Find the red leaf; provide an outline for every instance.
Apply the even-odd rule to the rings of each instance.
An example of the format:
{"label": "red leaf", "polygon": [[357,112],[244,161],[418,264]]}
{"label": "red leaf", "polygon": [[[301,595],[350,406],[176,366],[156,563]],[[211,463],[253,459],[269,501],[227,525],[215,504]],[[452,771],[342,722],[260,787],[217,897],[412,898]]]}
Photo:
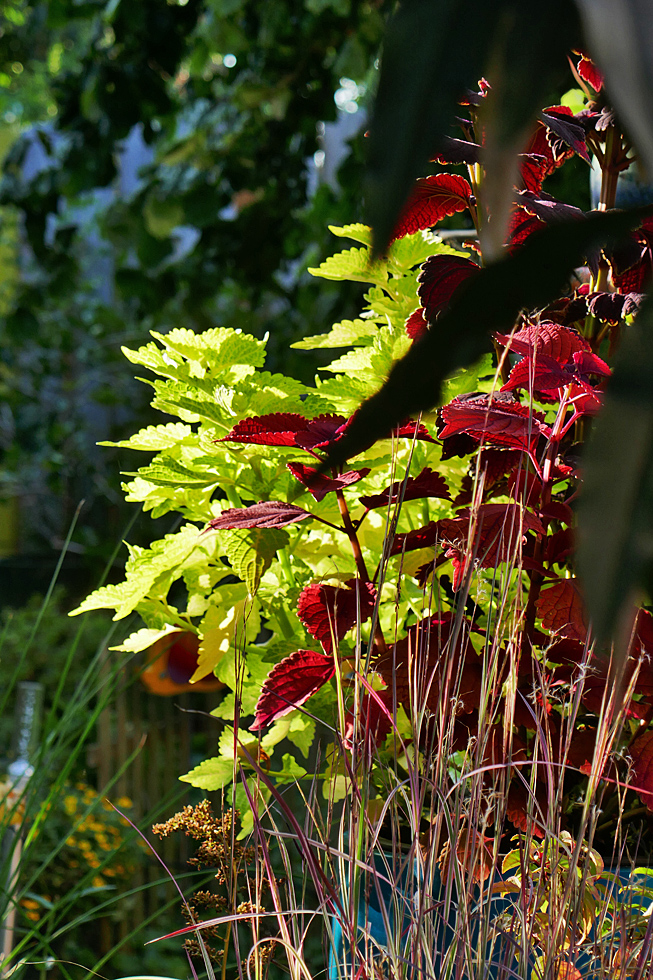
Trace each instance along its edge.
{"label": "red leaf", "polygon": [[546,194],[542,193],[538,196],[528,191],[518,193],[517,199],[518,205],[547,224],[552,224],[557,222],[582,219],[586,216],[582,210],[574,206],[563,203]]}
{"label": "red leaf", "polygon": [[422,307],[418,307],[406,320],[405,327],[407,335],[413,340],[417,340],[426,334],[428,330],[428,323],[424,317],[424,311]]}
{"label": "red leaf", "polygon": [[553,534],[546,539],[546,545],[544,555],[544,561],[550,564],[560,564],[574,552],[574,531],[570,528],[563,528]]}
{"label": "red leaf", "polygon": [[329,492],[338,490],[351,485],[363,478],[371,471],[368,467],[358,471],[349,471],[333,478],[320,474],[318,470],[300,463],[290,463],[286,464],[291,473],[304,485],[319,503]]}
{"label": "red leaf", "polygon": [[441,146],[442,148],[435,161],[442,165],[458,165],[462,164],[471,165],[477,164],[480,159],[480,152],[481,148],[478,144],[463,140],[445,136],[442,141]]}
{"label": "red leaf", "polygon": [[258,503],[244,508],[234,508],[223,511],[219,517],[215,518],[208,523],[208,527],[212,529],[245,529],[257,527],[282,527],[314,516],[307,511],[294,505],[276,501]]}
{"label": "red leaf", "polygon": [[583,601],[574,579],[562,579],[542,591],[537,602],[537,609],[542,621],[542,627],[555,633],[560,637],[578,640],[584,642],[587,635],[588,627],[585,617]]}
{"label": "red leaf", "polygon": [[340,588],[328,585],[312,584],[303,589],[298,602],[298,616],[311,635],[321,643],[326,653],[332,653],[334,636],[337,643],[356,623],[359,615],[362,622],[366,621],[371,616],[376,596],[374,588],[371,583],[360,584],[356,587],[357,579],[352,579]]}
{"label": "red leaf", "polygon": [[[437,498],[451,500],[448,486],[444,478],[426,466],[418,476],[407,480],[403,497],[403,501],[407,501],[425,498]],[[391,499],[394,504],[397,500],[404,481],[398,481],[378,494],[360,497],[360,503],[369,509],[387,506]]]}
{"label": "red leaf", "polygon": [[475,275],[481,270],[477,264],[462,256],[442,255],[434,255],[426,260],[418,277],[419,288],[418,293],[427,322],[432,323],[441,312],[448,307],[453,296],[461,284],[471,276]]}
{"label": "red leaf", "polygon": [[[539,784],[536,788],[535,797],[529,805],[530,790],[520,781],[513,779],[508,790],[507,800],[506,815],[516,829],[530,833],[539,838],[544,838],[545,833],[539,826],[537,820],[541,813],[546,814],[547,804],[545,792]],[[542,823],[547,823],[544,818]],[[529,808],[531,814],[529,818]]]}
{"label": "red leaf", "polygon": [[646,731],[636,737],[628,748],[632,763],[632,786],[648,809],[653,811],[653,731]]}
{"label": "red leaf", "polygon": [[[585,131],[580,122],[576,120],[570,108],[566,106],[552,106],[542,112],[541,117],[548,129],[564,143],[580,156],[589,164],[591,163],[585,140]],[[555,141],[549,137],[554,155],[556,151]]]}
{"label": "red leaf", "polygon": [[573,360],[573,356],[576,352],[591,351],[591,347],[588,341],[575,331],[570,328],[551,321],[542,321],[537,323],[530,323],[512,335],[496,333],[495,337],[502,344],[509,347],[512,352],[524,355],[542,354],[553,359],[563,366]]}
{"label": "red leaf", "polygon": [[585,54],[581,54],[580,59],[577,64],[577,71],[580,77],[591,85],[597,93],[601,90],[603,83],[603,75],[596,67],[592,61]]}
{"label": "red leaf", "polygon": [[[459,517],[437,521],[440,540],[447,557],[452,559],[454,567],[454,592],[460,587],[472,562],[479,567],[492,567],[509,559],[515,552],[520,542],[524,542],[526,533],[531,530],[540,536],[545,531],[540,519],[517,504],[483,504],[476,510],[476,522],[470,526],[470,511],[461,511]],[[475,532],[472,540],[470,531]]]}
{"label": "red leaf", "polygon": [[465,210],[473,199],[472,190],[467,180],[458,175],[442,173],[419,179],[407,203],[399,216],[391,241],[433,226],[443,218]]}
{"label": "red leaf", "polygon": [[510,393],[506,393],[461,395],[441,409],[441,416],[446,424],[439,434],[442,440],[463,432],[480,441],[485,440],[498,446],[520,449],[532,454],[541,434],[550,437],[551,429],[543,423],[544,416],[540,413],[530,411],[528,407],[520,404]]}
{"label": "red leaf", "polygon": [[219,440],[242,443],[264,445],[292,446],[309,449],[320,446],[334,437],[339,427],[345,423],[345,417],[337,415],[322,415],[310,420],[293,413],[272,413],[265,415],[244,419],[237,423],[228,435]]}
{"label": "red leaf", "polygon": [[544,227],[545,223],[535,216],[531,214],[523,208],[517,206],[512,213],[508,227],[507,243],[511,253],[517,250],[527,239],[532,233],[536,232]]}
{"label": "red leaf", "polygon": [[524,189],[532,193],[537,194],[540,192],[543,182],[548,172],[548,167],[549,163],[546,156],[535,153],[525,153],[519,155],[521,181]]}
{"label": "red leaf", "polygon": [[[437,617],[426,618],[408,629],[407,636],[397,642],[395,648],[382,656],[375,665],[396,701],[408,710],[411,703],[415,704],[415,696],[422,699],[419,709],[425,704],[435,713],[439,712],[441,693],[444,685],[451,685],[448,691],[449,698],[455,697],[455,713],[466,714],[478,707],[482,689],[482,662],[469,640],[470,625],[465,619],[457,629],[455,618],[449,612]],[[461,682],[457,688],[450,680],[458,676]],[[460,659],[464,661],[459,673]]]}
{"label": "red leaf", "polygon": [[438,522],[430,522],[422,528],[405,533],[395,535],[391,551],[391,555],[395,555],[405,551],[417,550],[421,548],[434,546],[439,534],[438,526]]}
{"label": "red leaf", "polygon": [[562,368],[557,361],[543,354],[538,353],[536,361],[529,357],[524,357],[512,368],[507,382],[501,387],[501,391],[510,391],[522,388],[530,392],[547,392],[558,389],[574,381],[574,374]]}
{"label": "red leaf", "polygon": [[308,699],[312,695],[335,675],[335,663],[333,657],[307,650],[298,650],[274,666],[263,686],[256,707],[255,721],[250,728],[251,731],[257,731],[305,703]]}

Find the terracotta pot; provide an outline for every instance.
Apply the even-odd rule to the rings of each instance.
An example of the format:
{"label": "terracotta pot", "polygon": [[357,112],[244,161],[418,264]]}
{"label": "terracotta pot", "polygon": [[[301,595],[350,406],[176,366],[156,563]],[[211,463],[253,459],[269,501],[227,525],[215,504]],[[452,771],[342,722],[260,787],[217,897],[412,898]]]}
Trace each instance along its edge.
{"label": "terracotta pot", "polygon": [[188,682],[198,667],[199,638],[189,631],[174,631],[163,637],[151,646],[146,653],[146,665],[140,676],[142,682],[150,693],[161,696],[171,696],[189,692],[205,692],[218,690],[225,685],[212,675],[192,684]]}

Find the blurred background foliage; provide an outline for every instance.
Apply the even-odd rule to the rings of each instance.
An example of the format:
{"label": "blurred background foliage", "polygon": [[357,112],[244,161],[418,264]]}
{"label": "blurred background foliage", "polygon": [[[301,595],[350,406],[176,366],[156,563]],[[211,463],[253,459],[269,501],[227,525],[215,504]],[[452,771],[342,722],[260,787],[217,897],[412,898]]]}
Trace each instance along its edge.
{"label": "blurred background foliage", "polygon": [[[326,226],[360,219],[363,124],[389,0],[137,0],[6,0],[0,12],[0,296],[0,483],[2,542],[4,573],[15,572],[21,554],[46,564],[55,558],[80,500],[85,499],[69,558],[89,589],[88,568],[120,539],[126,520],[118,471],[135,467],[127,452],[95,447],[98,439],[120,439],[148,421],[148,388],[134,381],[119,348],[143,343],[149,330],[185,326],[198,330],[222,324],[270,337],[268,367],[310,380],[318,363],[287,347],[295,339],[356,312],[361,289],[317,282],[304,272],[333,249]],[[42,583],[31,583],[23,562],[26,595]],[[154,528],[157,538],[170,529]]]}

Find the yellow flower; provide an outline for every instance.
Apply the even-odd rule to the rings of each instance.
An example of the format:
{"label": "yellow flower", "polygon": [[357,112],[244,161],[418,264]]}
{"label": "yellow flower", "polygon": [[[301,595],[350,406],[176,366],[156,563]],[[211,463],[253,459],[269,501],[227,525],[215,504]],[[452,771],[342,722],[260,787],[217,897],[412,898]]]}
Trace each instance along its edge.
{"label": "yellow flower", "polygon": [[77,840],[78,839],[73,836],[71,836],[66,839],[66,844],[69,846],[73,847],[77,845]]}
{"label": "yellow flower", "polygon": [[25,898],[20,901],[20,903],[23,907],[27,909],[36,909],[40,908],[40,904],[36,900]]}
{"label": "yellow flower", "polygon": [[98,837],[98,843],[100,848],[104,851],[110,851],[114,849],[112,844],[104,838],[104,839],[100,841]]}
{"label": "yellow flower", "polygon": [[63,798],[64,808],[67,814],[70,815],[74,814],[76,811],[78,802],[76,796],[69,795]]}
{"label": "yellow flower", "polygon": [[105,881],[101,875],[98,875],[93,878],[92,882],[93,886],[97,888],[105,886]]}
{"label": "yellow flower", "polygon": [[39,921],[40,917],[40,913],[35,911],[29,911],[25,913],[27,918],[31,920],[36,922]]}
{"label": "yellow flower", "polygon": [[91,844],[86,840],[81,840],[79,843],[79,849],[85,852],[91,851]]}
{"label": "yellow flower", "polygon": [[132,800],[126,796],[118,798],[115,805],[123,809],[128,808],[132,808],[133,804]]}
{"label": "yellow flower", "polygon": [[116,875],[116,871],[112,868],[110,867],[106,867],[103,872],[104,875],[108,877],[113,877]]}

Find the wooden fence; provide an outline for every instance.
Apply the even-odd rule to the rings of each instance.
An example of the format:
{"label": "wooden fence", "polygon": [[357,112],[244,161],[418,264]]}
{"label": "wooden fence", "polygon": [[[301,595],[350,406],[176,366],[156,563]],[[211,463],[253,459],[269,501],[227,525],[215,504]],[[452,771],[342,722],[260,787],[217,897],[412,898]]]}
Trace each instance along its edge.
{"label": "wooden fence", "polygon": [[[149,833],[151,823],[165,820],[187,803],[192,789],[178,779],[207,755],[216,754],[220,724],[208,714],[220,698],[214,693],[187,693],[166,697],[151,694],[131,671],[99,718],[96,741],[89,749],[88,766],[96,770],[98,790],[112,802],[126,796],[134,804],[129,816],[142,828],[174,876],[187,872],[188,841],[184,834],[178,833],[162,840]],[[129,915],[114,923],[111,918],[102,919],[100,925],[102,952],[107,952],[136,927],[144,923],[162,907],[175,900],[176,891],[172,882],[155,886],[166,874],[153,855],[140,864],[131,886],[139,889],[127,902]],[[126,902],[121,901],[123,913]]]}

